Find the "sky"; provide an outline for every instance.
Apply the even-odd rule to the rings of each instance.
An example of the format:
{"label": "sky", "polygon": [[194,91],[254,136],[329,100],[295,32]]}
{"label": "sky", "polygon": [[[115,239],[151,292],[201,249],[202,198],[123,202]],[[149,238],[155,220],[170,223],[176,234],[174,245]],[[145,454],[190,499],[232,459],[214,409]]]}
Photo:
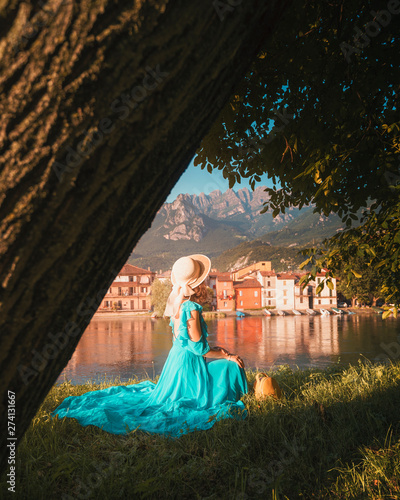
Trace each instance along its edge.
{"label": "sky", "polygon": [[[179,194],[194,194],[198,195],[202,192],[208,194],[215,190],[220,190],[222,193],[229,189],[229,185],[228,180],[223,178],[222,172],[219,170],[214,170],[211,175],[207,170],[202,170],[199,165],[195,167],[192,160],[185,172],[182,175],[172,190],[167,199],[166,202],[170,203],[174,201]],[[242,179],[241,184],[237,184],[232,188],[236,191],[245,187],[250,188],[247,179]],[[261,176],[262,182],[255,185],[258,186],[267,185],[272,186],[272,182],[267,175]]]}

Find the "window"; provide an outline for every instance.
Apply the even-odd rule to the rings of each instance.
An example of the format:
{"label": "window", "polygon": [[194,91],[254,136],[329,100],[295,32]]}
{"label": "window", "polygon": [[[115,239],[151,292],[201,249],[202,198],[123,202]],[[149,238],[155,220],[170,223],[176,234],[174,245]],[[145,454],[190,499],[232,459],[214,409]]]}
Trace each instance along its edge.
{"label": "window", "polygon": [[118,287],[118,295],[121,295],[122,294],[121,289],[121,287]]}
{"label": "window", "polygon": [[329,289],[329,296],[332,297],[332,289]]}
{"label": "window", "polygon": [[224,302],[224,307],[227,307],[227,302]]}
{"label": "window", "polygon": [[240,305],[243,306],[243,301],[240,301]]}
{"label": "window", "polygon": [[243,294],[242,290],[239,291],[239,296],[242,296]]}
{"label": "window", "polygon": [[129,287],[129,295],[133,295],[133,287]]}
{"label": "window", "polygon": [[110,293],[111,295],[112,291],[112,287],[111,289],[110,287],[108,293]]}
{"label": "window", "polygon": [[284,299],[283,301],[284,305],[287,305],[287,299]]}
{"label": "window", "polygon": [[254,291],[254,297],[258,297],[258,291]]}
{"label": "window", "polygon": [[141,287],[140,289],[141,293],[147,293],[147,287]]}
{"label": "window", "polygon": [[317,278],[317,283],[320,284],[321,280],[321,278]]}
{"label": "window", "polygon": [[300,303],[303,303],[303,296],[301,296],[300,299]]}
{"label": "window", "polygon": [[142,309],[146,309],[146,300],[142,300]]}
{"label": "window", "polygon": [[283,281],[283,286],[286,286],[286,280]]}
{"label": "window", "polygon": [[109,301],[105,301],[104,304],[105,307],[109,307]]}
{"label": "window", "polygon": [[258,305],[258,302],[254,302],[254,305]]}
{"label": "window", "polygon": [[320,305],[321,304],[321,300],[318,300],[318,304]]}
{"label": "window", "polygon": [[223,298],[226,299],[227,295],[227,290],[223,290]]}
{"label": "window", "polygon": [[227,285],[227,282],[224,282],[224,287],[228,286]]}
{"label": "window", "polygon": [[271,291],[268,291],[268,297],[269,297],[273,296],[271,295]]}
{"label": "window", "polygon": [[121,308],[122,308],[122,301],[120,300],[118,300],[118,307]]}
{"label": "window", "polygon": [[283,293],[283,294],[286,298],[287,294],[287,290],[284,290]]}
{"label": "window", "polygon": [[268,305],[271,305],[271,300],[268,300]]}
{"label": "window", "polygon": [[330,304],[332,304],[332,299],[330,299]]}
{"label": "window", "polygon": [[129,281],[132,282],[133,282],[133,276],[129,276]]}
{"label": "window", "polygon": [[269,280],[267,283],[268,288],[269,287],[271,286],[271,282]]}

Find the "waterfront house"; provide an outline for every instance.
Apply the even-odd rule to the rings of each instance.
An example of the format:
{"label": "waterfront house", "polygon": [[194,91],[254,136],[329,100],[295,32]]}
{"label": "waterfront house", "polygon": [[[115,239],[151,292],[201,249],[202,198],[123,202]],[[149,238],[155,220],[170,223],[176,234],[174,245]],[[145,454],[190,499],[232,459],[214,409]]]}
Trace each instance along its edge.
{"label": "waterfront house", "polygon": [[151,286],[155,278],[155,273],[147,269],[143,269],[129,264],[125,264],[111,285],[108,291],[100,304],[99,311],[110,310],[141,311],[147,311],[151,309]]}
{"label": "waterfront house", "polygon": [[231,273],[216,273],[215,279],[216,305],[217,309],[221,311],[231,311],[235,309],[235,293]]}
{"label": "waterfront house", "polygon": [[277,276],[274,271],[257,271],[256,278],[260,283],[262,287],[262,296],[261,307],[276,308],[276,282]]}
{"label": "waterfront house", "polygon": [[237,281],[233,282],[233,287],[235,292],[236,304],[236,310],[251,309],[260,309],[262,306],[262,287],[260,283],[257,279],[250,277],[246,277],[241,281]]}
{"label": "waterfront house", "polygon": [[276,308],[279,310],[290,310],[294,309],[295,305],[295,282],[298,278],[295,274],[283,273],[279,273],[276,277]]}
{"label": "waterfront house", "polygon": [[316,280],[312,284],[314,290],[313,297],[313,308],[316,309],[324,308],[337,307],[337,300],[336,279],[332,277],[333,289],[328,288],[326,283],[323,289],[320,293],[316,294],[316,289],[321,282],[325,279],[327,271],[323,270],[316,275]]}

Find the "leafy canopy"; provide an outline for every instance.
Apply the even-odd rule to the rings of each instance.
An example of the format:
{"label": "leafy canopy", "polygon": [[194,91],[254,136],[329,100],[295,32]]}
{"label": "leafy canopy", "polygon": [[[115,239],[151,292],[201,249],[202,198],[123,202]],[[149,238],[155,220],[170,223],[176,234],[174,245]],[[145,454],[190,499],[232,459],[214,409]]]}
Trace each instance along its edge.
{"label": "leafy canopy", "polygon": [[[272,210],[274,217],[291,206],[315,205],[315,211],[325,215],[336,212],[342,219],[346,228],[318,248],[308,249],[305,264],[312,264],[310,280],[323,265],[333,272],[340,268],[352,274],[350,257],[356,254],[382,275],[382,294],[388,300],[400,303],[400,282],[399,261],[400,239],[400,124],[399,120],[400,60],[400,4],[395,0],[370,3],[355,1],[312,2],[306,0],[294,4],[254,61],[248,74],[240,84],[203,142],[194,163],[210,170],[220,168],[232,187],[243,178],[248,178],[253,188],[261,174],[268,173],[273,184],[263,210]],[[356,213],[360,208],[363,214],[359,220]]]}

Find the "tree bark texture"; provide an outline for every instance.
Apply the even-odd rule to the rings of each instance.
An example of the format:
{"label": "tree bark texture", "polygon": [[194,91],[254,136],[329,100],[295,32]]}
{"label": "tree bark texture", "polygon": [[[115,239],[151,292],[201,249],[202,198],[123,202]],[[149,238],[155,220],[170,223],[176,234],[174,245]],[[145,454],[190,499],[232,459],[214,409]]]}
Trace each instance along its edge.
{"label": "tree bark texture", "polygon": [[0,269],[1,465],[5,465],[9,390],[16,395],[15,436],[20,440],[43,399],[72,355],[81,336],[110,284],[193,156],[196,149],[229,96],[236,81],[243,75],[261,43],[274,27],[289,2],[257,0],[202,1],[158,0],[115,1],[107,0],[50,0],[46,2],[3,0],[0,4]]}

